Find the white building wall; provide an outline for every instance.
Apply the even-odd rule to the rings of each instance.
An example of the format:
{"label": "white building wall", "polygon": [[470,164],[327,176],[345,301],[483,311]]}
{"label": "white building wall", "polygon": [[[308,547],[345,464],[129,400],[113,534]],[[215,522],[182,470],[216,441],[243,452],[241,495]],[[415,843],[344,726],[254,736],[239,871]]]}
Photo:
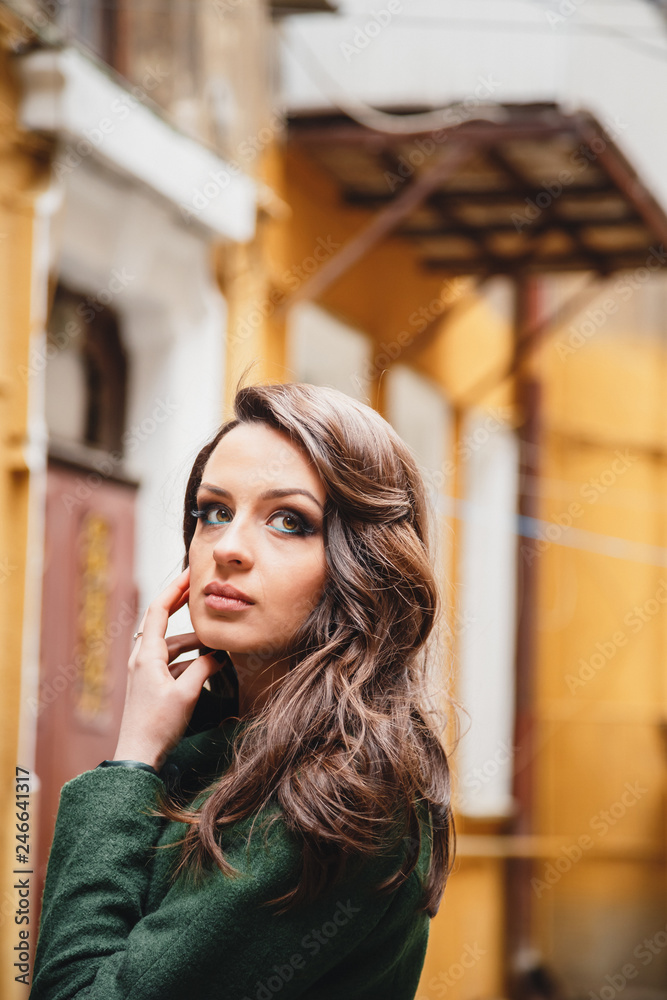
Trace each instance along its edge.
{"label": "white building wall", "polygon": [[512,584],[516,578],[518,469],[519,449],[515,432],[493,413],[471,412],[466,419],[460,444],[464,463],[464,501],[459,506],[463,524],[460,575],[460,597],[464,627],[461,631],[458,646],[460,663],[458,697],[471,718],[463,717],[463,735],[457,751],[457,809],[468,816],[488,817],[512,814],[512,773],[515,682],[514,675],[516,615],[516,589]]}
{"label": "white building wall", "polygon": [[658,125],[667,117],[667,18],[656,5],[642,0],[553,0],[394,0],[391,10],[389,0],[341,0],[341,14],[291,18],[281,29],[283,95],[288,108],[307,109],[364,102],[379,107],[394,105],[447,105],[455,101],[465,102],[469,115],[479,114],[482,102],[559,102],[566,110],[589,109],[613,132],[616,141],[663,205],[667,206],[667,175],[661,167],[667,159],[667,132]]}
{"label": "white building wall", "polygon": [[371,366],[371,342],[366,334],[344,322],[324,309],[307,300],[296,304],[289,312],[287,323],[287,354],[288,376],[291,380],[331,386],[362,402],[369,403],[368,394],[369,384],[367,374]]}
{"label": "white building wall", "polygon": [[446,516],[449,512],[449,497],[451,493],[453,465],[448,459],[451,451],[453,429],[451,408],[441,389],[432,381],[403,364],[395,364],[383,376],[385,381],[386,417],[413,452],[423,476],[431,509],[431,534],[434,545],[436,569],[444,600],[448,599],[445,585],[450,573],[452,537],[446,526]]}
{"label": "white building wall", "polygon": [[434,558],[433,563],[441,601],[441,618],[432,638],[427,665],[435,694],[443,690],[450,694],[450,660],[446,650],[446,641],[440,627],[449,622],[453,596],[449,584],[451,577],[453,533],[448,521],[454,467],[449,457],[452,453],[453,423],[451,408],[441,389],[432,381],[406,365],[395,364],[383,376],[385,383],[386,417],[411,450],[418,463],[425,483],[429,507],[429,529]]}

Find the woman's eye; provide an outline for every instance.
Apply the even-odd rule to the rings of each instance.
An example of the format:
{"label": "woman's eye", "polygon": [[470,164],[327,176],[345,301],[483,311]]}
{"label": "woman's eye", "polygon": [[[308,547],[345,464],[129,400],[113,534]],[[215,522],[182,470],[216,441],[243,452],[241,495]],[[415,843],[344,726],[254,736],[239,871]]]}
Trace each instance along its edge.
{"label": "woman's eye", "polygon": [[284,533],[295,534],[305,534],[310,533],[308,525],[297,515],[287,511],[275,513],[271,520],[280,519],[284,522],[285,527],[277,529]]}
{"label": "woman's eye", "polygon": [[[314,529],[306,520],[296,513],[288,511],[278,511],[271,517],[269,523],[277,520],[282,521],[282,527],[277,525],[277,530],[282,534],[305,535],[314,533]],[[209,526],[225,524],[230,520],[230,512],[225,506],[217,505],[210,505],[200,509],[196,509],[191,512],[194,517],[200,520],[203,526]]]}
{"label": "woman's eye", "polygon": [[202,524],[207,525],[224,523],[229,512],[226,507],[215,505],[211,505],[201,509],[192,511],[192,515],[200,520]]}

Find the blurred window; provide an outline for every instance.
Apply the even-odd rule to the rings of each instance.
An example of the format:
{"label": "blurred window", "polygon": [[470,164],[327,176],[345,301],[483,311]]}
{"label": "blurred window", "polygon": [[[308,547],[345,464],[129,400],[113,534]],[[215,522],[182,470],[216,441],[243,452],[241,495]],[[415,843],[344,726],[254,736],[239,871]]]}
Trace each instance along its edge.
{"label": "blurred window", "polygon": [[[188,136],[213,147],[220,155],[233,160],[245,173],[257,172],[261,154],[282,127],[281,115],[273,110],[276,66],[271,54],[271,21],[265,0],[47,0],[21,0],[41,28],[50,21],[67,44],[75,46],[111,67],[124,79],[128,93],[122,102],[131,110],[140,104],[163,111],[170,122]],[[303,12],[326,9],[315,0]],[[112,113],[127,116],[121,105],[115,102]]]}
{"label": "blurred window", "polygon": [[[43,15],[58,27],[67,41],[81,47],[118,72],[129,84],[133,101],[154,103],[166,111],[179,127],[198,138],[205,138],[206,127],[200,119],[199,101],[204,97],[205,77],[202,66],[205,36],[202,21],[205,6],[192,0],[96,0],[36,0]],[[219,15],[214,17],[214,24],[223,23]],[[232,1],[232,11],[237,4]]]}
{"label": "blurred window", "polygon": [[109,65],[116,66],[120,24],[121,3],[110,0],[38,0],[38,5],[42,13],[60,28],[68,38],[81,44]]}
{"label": "blurred window", "polygon": [[127,364],[115,313],[92,296],[84,296],[58,284],[49,320],[44,360],[46,367],[46,418],[50,437],[69,444],[80,444],[112,451],[121,451],[125,417]]}

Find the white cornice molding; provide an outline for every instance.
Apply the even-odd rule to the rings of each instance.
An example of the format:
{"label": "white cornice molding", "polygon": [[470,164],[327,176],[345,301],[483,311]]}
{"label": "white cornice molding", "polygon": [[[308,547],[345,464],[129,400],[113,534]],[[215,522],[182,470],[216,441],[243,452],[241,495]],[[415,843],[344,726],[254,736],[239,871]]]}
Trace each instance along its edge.
{"label": "white cornice molding", "polygon": [[53,166],[58,176],[75,170],[81,159],[94,159],[151,189],[176,208],[184,224],[203,227],[216,237],[238,242],[248,241],[254,236],[257,201],[257,186],[253,180],[200,143],[178,131],[141,101],[141,88],[125,88],[75,48],[38,50],[16,58],[23,87],[18,119],[23,128],[56,136],[62,143]]}

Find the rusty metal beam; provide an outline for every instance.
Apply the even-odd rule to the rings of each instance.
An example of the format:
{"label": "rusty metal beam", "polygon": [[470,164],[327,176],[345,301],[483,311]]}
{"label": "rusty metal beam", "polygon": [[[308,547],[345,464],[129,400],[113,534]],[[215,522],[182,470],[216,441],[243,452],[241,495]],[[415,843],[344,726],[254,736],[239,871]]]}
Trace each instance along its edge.
{"label": "rusty metal beam", "polygon": [[295,117],[288,120],[288,142],[304,146],[328,144],[379,147],[384,141],[395,148],[397,139],[404,143],[422,136],[438,135],[438,143],[447,143],[455,136],[457,140],[486,141],[491,133],[496,141],[508,141],[527,138],[544,139],[572,131],[571,121],[566,116],[555,122],[548,122],[533,119],[522,122],[506,123],[471,121],[445,127],[436,130],[418,131],[398,135],[377,130],[372,131],[355,123],[339,121],[329,125],[321,119],[301,119]]}
{"label": "rusty metal beam", "polygon": [[628,201],[633,205],[638,214],[659,240],[667,244],[667,219],[663,210],[638,176],[635,170],[619,150],[593,123],[589,116],[580,113],[572,117],[576,130],[581,139],[588,145],[596,160]]}
{"label": "rusty metal beam", "polygon": [[[427,226],[404,226],[396,232],[398,236],[414,241],[428,239],[446,238],[452,236],[468,236],[478,231],[479,235],[485,234],[492,235],[510,233],[517,233],[516,226],[510,222],[495,222],[483,225],[454,223],[431,227]],[[574,230],[599,228],[604,229],[631,226],[641,227],[643,232],[648,232],[645,224],[629,206],[626,214],[615,218],[572,220],[561,219],[557,221],[539,218],[531,226],[531,231],[542,233],[552,230],[562,231],[568,234]]]}
{"label": "rusty metal beam", "polygon": [[[495,273],[515,277],[522,272],[533,273],[542,273],[598,271],[597,261],[591,256],[583,257],[565,253],[557,255],[534,255],[532,259],[526,262],[519,256],[515,259],[508,256],[504,259],[504,267]],[[480,274],[486,271],[484,262],[474,257],[448,259],[444,258],[427,257],[420,259],[420,264],[425,270],[451,276]],[[606,261],[604,273],[626,270],[646,265],[647,261],[650,257],[650,247],[629,254],[609,256]]]}
{"label": "rusty metal beam", "polygon": [[[515,166],[499,148],[495,147],[489,151],[489,158],[517,187],[529,188],[531,183],[521,170]],[[590,259],[594,269],[600,272],[607,272],[608,268],[604,256],[594,248],[589,247],[579,233],[575,230],[570,233],[578,249],[580,256]],[[521,266],[527,263],[533,255],[539,256],[537,245],[541,235],[534,230],[531,223],[530,233],[527,234],[526,247],[520,259]],[[552,197],[550,205],[544,209],[541,217],[553,225],[561,221],[562,215],[560,196]]]}
{"label": "rusty metal beam", "polygon": [[423,173],[415,177],[400,194],[385,208],[376,214],[369,224],[351,238],[337,254],[324,263],[320,269],[297,290],[276,310],[276,314],[282,314],[298,301],[305,299],[315,300],[372,250],[375,246],[392,233],[399,225],[437,186],[457,172],[479,148],[480,143],[458,142],[449,146],[439,160]]}
{"label": "rusty metal beam", "polygon": [[[532,184],[522,189],[508,186],[491,188],[485,190],[460,187],[449,187],[443,193],[448,199],[467,200],[473,203],[491,203],[495,205],[505,202],[512,206],[516,205],[525,206],[525,198],[535,198],[543,189],[536,189]],[[586,185],[569,185],[564,189],[562,197],[569,201],[573,199],[581,199],[582,203],[588,203],[597,196],[607,197],[617,195],[620,206],[625,206],[620,191],[608,180],[603,184],[594,188]],[[358,190],[351,188],[343,188],[342,197],[350,205],[362,207],[374,207],[391,201],[393,197],[390,191],[376,192]]]}
{"label": "rusty metal beam", "polygon": [[[511,834],[523,836],[533,833],[533,807],[535,795],[534,734],[536,655],[536,632],[538,617],[537,587],[538,575],[535,560],[535,539],[526,539],[517,534],[516,589],[517,593],[515,631],[516,640],[514,705],[515,709],[513,744],[516,748],[513,760],[513,798],[517,806],[512,822]],[[517,433],[520,447],[517,516],[535,518],[539,516],[539,501],[532,485],[540,473],[542,389],[540,381],[528,368],[525,341],[534,326],[535,304],[535,286],[531,279],[524,278],[516,283],[515,334],[515,354],[512,365],[516,372],[515,396],[520,417]],[[534,944],[533,894],[530,882],[533,865],[532,858],[514,857],[506,859],[505,870],[506,885],[505,902],[506,952],[505,995],[518,999],[521,994],[514,970],[517,957]]]}
{"label": "rusty metal beam", "polygon": [[434,208],[439,214],[440,218],[446,222],[450,221],[462,227],[465,231],[467,238],[473,242],[478,248],[477,258],[485,267],[485,271],[496,272],[499,266],[503,265],[503,260],[488,243],[489,236],[487,228],[475,227],[465,222],[461,217],[455,204],[450,202],[447,198],[441,196],[441,191],[437,190],[432,192],[426,200],[429,206]]}
{"label": "rusty metal beam", "polygon": [[484,398],[487,394],[516,373],[527,357],[546,337],[554,334],[569,320],[580,313],[582,309],[598,296],[606,284],[606,280],[595,275],[580,289],[542,321],[525,329],[515,348],[511,362],[501,371],[492,372],[478,380],[463,396],[458,398],[453,405],[464,408],[471,407]]}

